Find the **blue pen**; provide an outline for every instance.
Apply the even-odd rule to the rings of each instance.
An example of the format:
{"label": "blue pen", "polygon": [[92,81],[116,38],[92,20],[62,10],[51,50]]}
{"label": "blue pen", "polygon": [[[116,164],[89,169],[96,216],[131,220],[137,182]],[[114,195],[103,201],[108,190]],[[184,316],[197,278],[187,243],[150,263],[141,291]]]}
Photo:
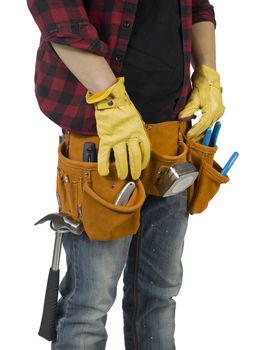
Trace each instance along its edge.
{"label": "blue pen", "polygon": [[223,169],[222,169],[220,173],[224,176],[226,176],[228,172],[239,155],[239,153],[238,152],[234,152],[228,161],[225,165]]}
{"label": "blue pen", "polygon": [[209,129],[208,127],[205,133],[205,135],[202,142],[202,145],[208,146],[209,145],[212,132],[212,130],[209,126]]}
{"label": "blue pen", "polygon": [[218,135],[221,127],[221,122],[217,121],[214,126],[210,141],[209,146],[211,147],[215,147],[215,146],[217,142]]}

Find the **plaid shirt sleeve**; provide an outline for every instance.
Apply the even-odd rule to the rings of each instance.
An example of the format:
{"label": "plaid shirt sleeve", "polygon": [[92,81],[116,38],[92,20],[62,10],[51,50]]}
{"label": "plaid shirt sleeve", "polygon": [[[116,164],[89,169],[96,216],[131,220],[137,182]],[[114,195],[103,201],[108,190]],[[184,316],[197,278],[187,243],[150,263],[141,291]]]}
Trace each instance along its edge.
{"label": "plaid shirt sleeve", "polygon": [[90,22],[82,0],[27,0],[28,7],[36,23],[40,30],[43,39],[47,41],[51,41],[81,49],[85,49],[102,56],[106,55],[110,47],[105,42],[100,39],[96,29]]}
{"label": "plaid shirt sleeve", "polygon": [[214,8],[210,3],[208,0],[192,0],[192,22],[193,24],[199,22],[205,21],[209,21],[213,22],[215,27],[216,27],[216,23],[215,16]]}

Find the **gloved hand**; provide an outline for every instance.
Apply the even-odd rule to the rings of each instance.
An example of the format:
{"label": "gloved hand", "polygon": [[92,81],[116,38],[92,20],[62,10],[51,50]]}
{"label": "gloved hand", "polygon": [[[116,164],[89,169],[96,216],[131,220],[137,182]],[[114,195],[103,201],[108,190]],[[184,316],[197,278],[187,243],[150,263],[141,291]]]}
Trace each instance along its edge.
{"label": "gloved hand", "polygon": [[86,102],[90,104],[94,104],[97,130],[100,140],[98,154],[98,171],[101,176],[106,176],[109,172],[109,161],[111,149],[113,149],[114,153],[117,174],[120,179],[125,179],[128,174],[128,161],[130,166],[131,176],[135,180],[140,177],[142,169],[146,168],[150,159],[151,149],[151,145],[141,116],[129,97],[126,91],[124,83],[125,77],[118,77],[117,82],[108,88],[100,92],[93,94],[88,90],[86,94]]}
{"label": "gloved hand", "polygon": [[213,69],[205,65],[201,65],[197,67],[192,75],[192,79],[193,89],[186,105],[183,110],[179,114],[177,119],[181,120],[190,116],[200,109],[202,110],[202,115],[200,119],[187,133],[187,137],[196,141],[199,141],[202,137],[206,129],[211,126],[224,114],[225,108],[222,99],[222,88],[220,85],[220,75]]}

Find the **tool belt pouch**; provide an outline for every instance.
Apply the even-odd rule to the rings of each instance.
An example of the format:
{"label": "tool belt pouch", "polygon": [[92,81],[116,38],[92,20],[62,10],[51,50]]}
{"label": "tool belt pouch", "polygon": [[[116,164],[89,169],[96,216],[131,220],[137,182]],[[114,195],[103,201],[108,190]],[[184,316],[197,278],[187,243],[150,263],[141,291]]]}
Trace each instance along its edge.
{"label": "tool belt pouch", "polygon": [[205,146],[200,143],[187,138],[185,137],[185,141],[188,147],[188,152],[187,159],[195,165],[199,172],[198,178],[196,180],[188,189],[188,205],[190,214],[200,213],[204,211],[207,207],[209,202],[215,195],[218,191],[221,184],[227,183],[230,177],[221,175],[220,172],[222,170],[219,164],[214,160],[214,156],[217,151],[218,147],[217,146],[213,147]]}
{"label": "tool belt pouch", "polygon": [[183,134],[187,126],[186,122],[170,121],[151,124],[146,124],[145,127],[151,143],[151,156],[149,164],[142,172],[140,178],[144,186],[146,193],[151,195],[160,196],[160,194],[156,186],[156,183],[162,171],[167,168],[186,161],[188,148],[183,138]]}
{"label": "tool belt pouch", "polygon": [[78,221],[82,221],[85,232],[91,240],[112,240],[136,233],[140,225],[140,210],[145,200],[146,196],[144,188],[142,183],[139,179],[135,181],[136,186],[126,206],[115,205],[114,203],[120,191],[129,180],[128,179],[122,180],[117,177],[115,162],[110,162],[110,171],[108,176],[100,176],[97,170],[97,162],[86,162],[82,161],[82,153],[84,142],[95,142],[97,150],[99,146],[99,136],[93,136],[88,137],[69,133],[65,133],[65,138],[60,144],[58,150],[57,183],[57,194],[60,205],[60,211],[66,214],[71,218]]}

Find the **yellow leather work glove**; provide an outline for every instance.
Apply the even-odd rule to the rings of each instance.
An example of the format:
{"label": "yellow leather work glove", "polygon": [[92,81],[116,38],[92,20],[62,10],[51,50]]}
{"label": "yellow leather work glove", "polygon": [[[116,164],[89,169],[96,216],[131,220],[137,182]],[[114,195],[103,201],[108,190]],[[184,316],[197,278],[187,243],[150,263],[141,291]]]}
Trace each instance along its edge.
{"label": "yellow leather work glove", "polygon": [[178,117],[179,121],[192,115],[201,108],[202,115],[199,121],[193,125],[193,127],[187,132],[187,137],[196,141],[198,141],[202,138],[204,133],[207,128],[212,126],[224,113],[225,109],[222,99],[222,88],[220,85],[220,75],[213,69],[205,65],[201,65],[197,67],[192,75],[192,79],[193,89],[189,98],[183,110],[179,113]]}
{"label": "yellow leather work glove", "polygon": [[97,132],[100,139],[98,154],[98,171],[101,176],[105,176],[109,174],[109,161],[112,148],[114,153],[117,174],[120,179],[125,179],[128,174],[128,162],[129,164],[132,178],[135,180],[140,177],[142,169],[146,168],[150,160],[151,148],[150,141],[141,116],[129,97],[126,91],[124,83],[125,77],[118,77],[116,82],[108,88],[92,95],[88,90],[86,94],[86,102],[90,104],[94,104]]}

